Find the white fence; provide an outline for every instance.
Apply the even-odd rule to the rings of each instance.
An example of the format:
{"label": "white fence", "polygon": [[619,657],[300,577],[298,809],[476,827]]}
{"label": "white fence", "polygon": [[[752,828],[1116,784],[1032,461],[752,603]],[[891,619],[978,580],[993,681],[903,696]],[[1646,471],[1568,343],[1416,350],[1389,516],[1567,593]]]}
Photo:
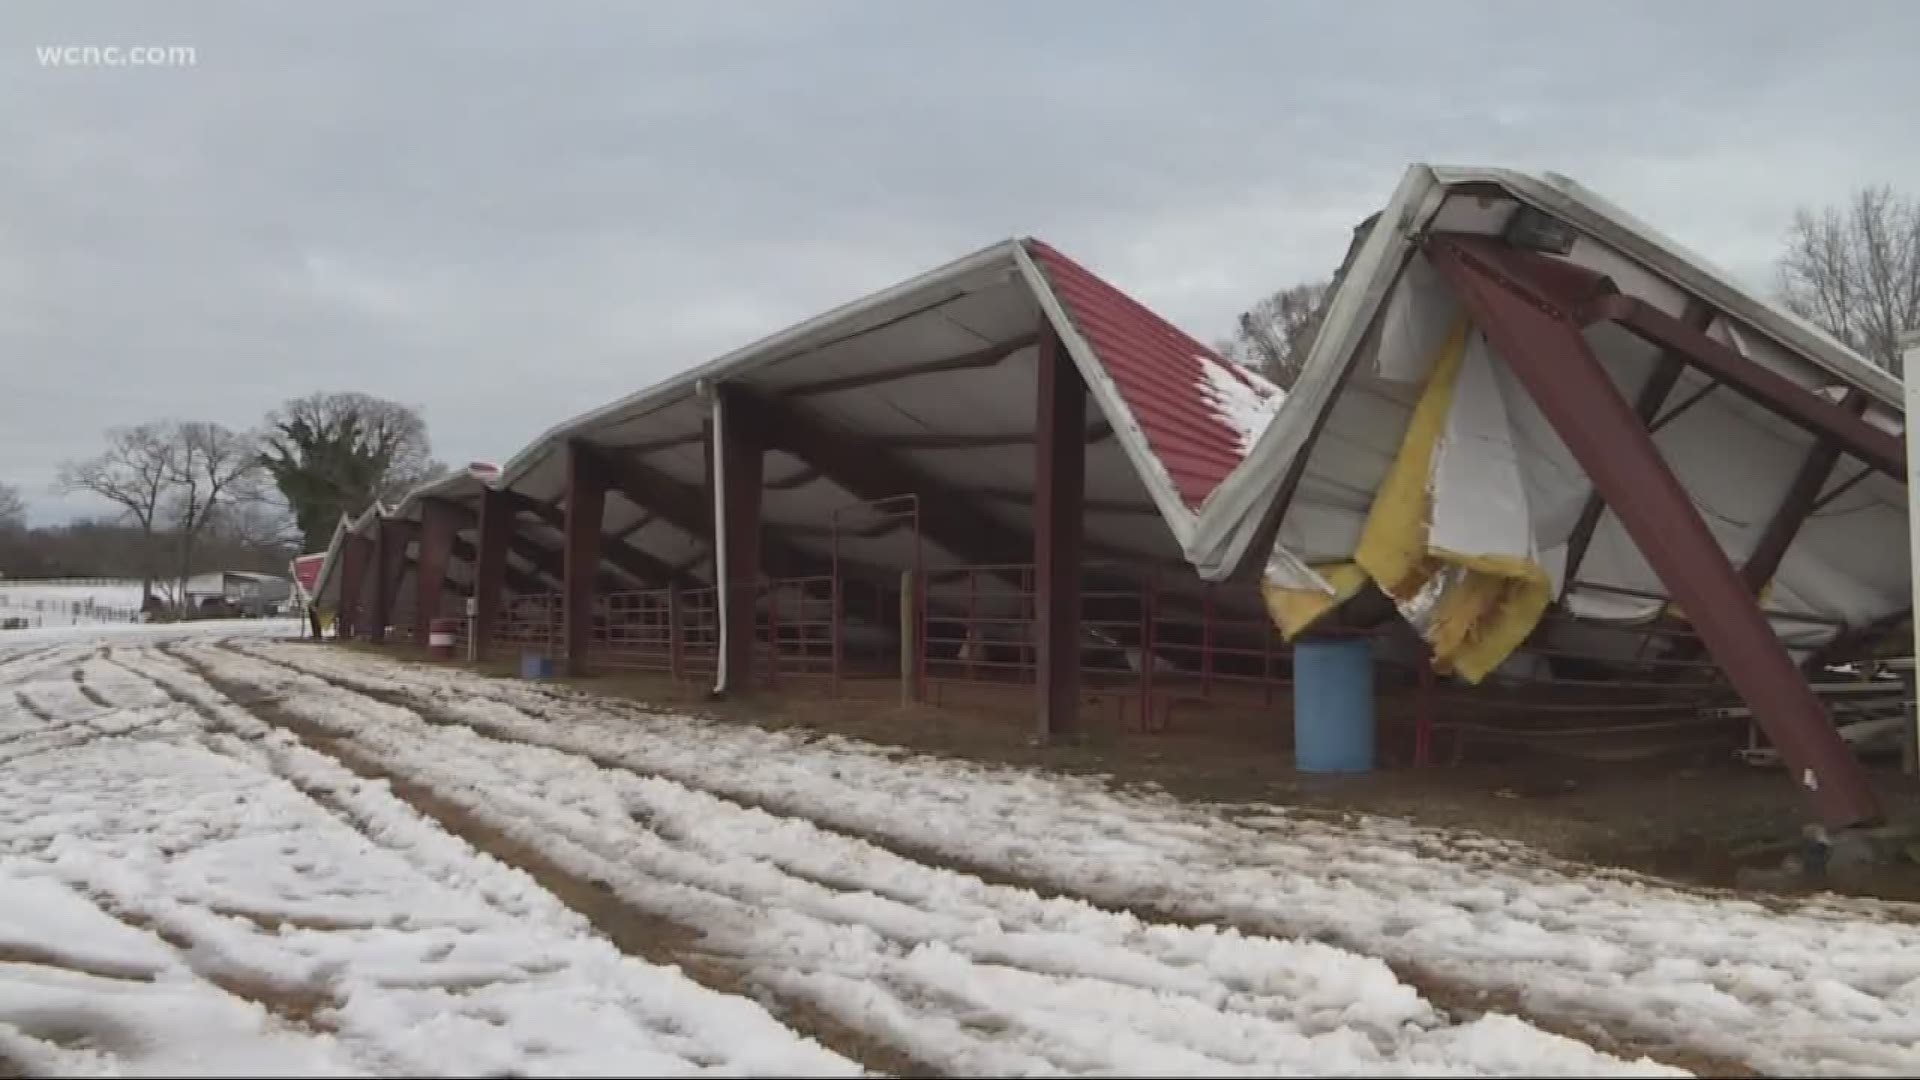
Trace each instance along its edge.
{"label": "white fence", "polygon": [[23,628],[140,621],[139,582],[113,578],[0,579],[0,628]]}
{"label": "white fence", "polygon": [[141,583],[136,579],[103,577],[95,578],[85,578],[73,577],[66,578],[20,579],[0,577],[0,590],[11,588],[76,587],[121,587],[136,588]]}

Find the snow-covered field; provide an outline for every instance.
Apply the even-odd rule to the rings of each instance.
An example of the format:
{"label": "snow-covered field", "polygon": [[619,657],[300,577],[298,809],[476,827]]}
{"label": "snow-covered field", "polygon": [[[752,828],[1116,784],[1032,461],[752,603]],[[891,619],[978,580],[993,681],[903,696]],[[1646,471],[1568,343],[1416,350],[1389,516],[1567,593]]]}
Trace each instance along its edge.
{"label": "snow-covered field", "polygon": [[[141,610],[142,594],[140,582],[48,583],[0,580],[0,619],[15,616],[25,618],[34,628],[54,628],[129,622],[132,614]],[[14,631],[0,632],[0,645],[10,640]]]}
{"label": "snow-covered field", "polygon": [[1335,823],[1263,808],[1197,806],[1072,778],[916,756],[849,741],[664,715],[580,695],[299,644],[179,633],[0,647],[0,982],[0,1056],[24,1071],[667,1072],[830,1073],[872,1068],[963,1074],[1652,1074],[1674,1071],[1639,1057],[1768,1071],[1896,1075],[1920,1068],[1920,930],[1907,907],[1831,900],[1773,907],[1559,864],[1496,842],[1451,838],[1380,819]]}

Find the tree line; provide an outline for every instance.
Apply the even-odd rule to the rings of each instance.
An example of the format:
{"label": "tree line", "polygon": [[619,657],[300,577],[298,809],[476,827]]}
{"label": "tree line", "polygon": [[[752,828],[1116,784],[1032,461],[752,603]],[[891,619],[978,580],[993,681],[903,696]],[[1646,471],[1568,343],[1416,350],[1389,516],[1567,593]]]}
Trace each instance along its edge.
{"label": "tree line", "polygon": [[[1920,329],[1920,199],[1884,186],[1861,188],[1839,206],[1799,208],[1788,227],[1784,248],[1774,264],[1774,296],[1789,310],[1816,325],[1859,354],[1896,375],[1903,374],[1899,340],[1905,331]],[[1292,388],[1309,353],[1340,271],[1331,277],[1295,284],[1261,298],[1237,318],[1232,333],[1216,342],[1216,351],[1262,373],[1282,388]]]}
{"label": "tree line", "polygon": [[284,572],[293,553],[324,549],[341,515],[358,515],[376,500],[393,500],[410,487],[445,471],[432,457],[424,420],[409,406],[357,392],[333,392],[291,399],[253,428],[238,431],[212,421],[159,420],[109,429],[100,453],[61,464],[53,491],[89,494],[116,507],[112,516],[49,528],[28,528],[22,493],[0,483],[0,577],[97,576],[138,578],[152,603],[183,605],[185,580],[207,569],[255,569]]}

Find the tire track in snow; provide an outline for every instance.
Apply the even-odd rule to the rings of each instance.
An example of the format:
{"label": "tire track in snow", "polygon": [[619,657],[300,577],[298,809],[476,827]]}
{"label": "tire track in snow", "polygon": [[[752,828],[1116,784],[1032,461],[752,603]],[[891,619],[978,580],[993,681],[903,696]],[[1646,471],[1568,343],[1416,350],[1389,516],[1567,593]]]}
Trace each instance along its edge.
{"label": "tire track in snow", "polygon": [[[22,711],[45,723],[59,723],[52,713],[41,706],[28,694],[25,688],[14,688],[13,695],[17,706]],[[29,731],[9,738],[21,737],[38,733]]]}
{"label": "tire track in snow", "polygon": [[86,666],[84,664],[73,667],[71,676],[80,694],[94,704],[106,709],[111,709],[115,707],[113,703],[87,682]]}
{"label": "tire track in snow", "polygon": [[[979,1043],[1001,1038],[1010,1030],[1026,1026],[1018,1015],[1002,1011],[983,1029],[975,1019],[961,1024],[954,1017],[991,1011],[994,1003],[957,998],[942,986],[925,984],[899,972],[883,971],[863,978],[868,997],[880,996],[884,1002],[867,1001],[860,1009],[846,1006],[844,993],[830,996],[816,1003],[821,1014],[838,1013],[849,1025],[864,1024],[871,1027],[871,1014],[877,1007],[890,1013],[895,1021],[952,1026],[951,1041],[962,1045],[949,1048],[960,1054],[979,1054]],[[681,908],[696,905],[734,912],[748,920],[755,918],[756,898],[738,888],[715,888],[712,881],[689,880],[687,873],[676,874],[661,868],[655,860],[642,871],[650,879],[665,883],[666,889],[652,889],[654,903],[662,903],[661,892],[668,894],[663,906]],[[1012,1068],[1078,1072],[1102,1067],[1097,1046],[1055,1047],[1056,1058],[1020,1059],[1003,1056],[981,1067],[961,1067],[954,1071],[1005,1071]],[[817,971],[799,975],[781,974],[768,978],[763,972],[756,984],[778,991],[790,1009],[796,997],[803,1001],[817,994],[822,985],[843,990],[845,981]],[[603,873],[587,880],[596,884],[618,874],[621,863],[630,866],[637,860],[633,847],[618,845],[587,854],[602,864]],[[568,822],[550,820],[544,823],[549,846],[556,840],[590,850],[590,828],[569,828]],[[329,741],[331,750],[363,765],[372,764],[369,754],[340,744],[351,740],[319,731],[311,736]],[[574,872],[557,865],[542,851],[523,842],[516,842],[519,856],[532,859],[564,877],[579,877]],[[850,916],[837,920],[838,928],[854,932],[872,932],[872,928]],[[510,814],[540,817],[540,806],[523,804],[507,807]],[[925,1075],[932,1071],[925,1063],[909,1062],[901,1066],[909,1075]],[[506,785],[489,784],[489,804],[501,803]],[[1231,1061],[1212,1060],[1204,1071],[1228,1071],[1235,1067]],[[884,1026],[877,1034],[858,1030],[858,1036],[870,1042],[891,1032]],[[743,960],[752,948],[738,943],[728,951]],[[274,722],[285,722],[291,727],[312,722],[278,715]],[[241,692],[241,700],[266,701],[266,696]],[[466,729],[470,736],[492,743],[502,743]],[[562,895],[571,900],[578,890],[562,887]],[[472,820],[465,807],[455,807],[454,811]],[[494,826],[482,819],[480,827],[491,832]],[[589,894],[589,902],[601,899],[600,894]],[[501,744],[524,750],[524,744]],[[973,1029],[974,1035],[964,1035],[963,1028]],[[618,897],[607,897],[615,903],[624,904]],[[734,926],[733,933],[742,934],[742,927]],[[561,757],[579,757],[547,751]],[[386,772],[384,764],[372,766]],[[429,791],[428,798],[441,801]],[[233,697],[232,688],[223,688]]]}
{"label": "tire track in snow", "polygon": [[91,649],[91,645],[62,642],[48,647],[20,654],[9,661],[0,661],[0,684],[19,683],[36,677],[41,673],[69,662],[77,662],[83,654]]}
{"label": "tire track in snow", "polygon": [[[332,761],[352,775],[386,784],[398,799],[480,853],[520,871],[582,917],[622,951],[653,963],[678,967],[693,980],[718,992],[746,997],[769,997],[747,982],[740,967],[700,947],[701,931],[625,902],[606,882],[571,872],[534,845],[508,834],[460,801],[444,796],[432,787],[391,769],[344,738],[279,706],[271,697],[249,692],[220,677],[193,658],[162,649],[225,699],[269,727],[285,732],[305,748]],[[898,1075],[938,1075],[927,1064],[827,1014],[779,997],[769,1003],[775,1015],[834,1051],[869,1068]]]}
{"label": "tire track in snow", "polygon": [[[871,832],[845,822],[824,819],[808,810],[681,771],[657,771],[621,754],[546,740],[511,723],[453,707],[424,687],[349,671],[320,655],[297,662],[231,641],[203,644],[323,681],[334,688],[404,710],[436,726],[477,731],[499,741],[545,749],[590,761],[601,768],[658,777],[728,802],[780,817],[806,821],[823,832],[866,843],[914,863],[948,868],[990,884],[1028,891],[1042,897],[1087,902],[1088,898],[1057,883],[912,842],[902,837]],[[1530,1026],[1626,1059],[1644,1057],[1681,1068],[1726,1076],[1751,1076],[1755,1071],[1743,1061],[1634,1031],[1606,1027],[1587,1014],[1531,1005],[1520,990],[1468,983],[1406,958],[1381,958],[1337,934],[1308,934],[1303,939],[1378,960],[1453,1021],[1463,1023],[1491,1015],[1515,1016]],[[629,703],[591,699],[581,692],[515,683],[499,693],[484,680],[475,680],[458,691],[482,699],[533,725],[552,728],[556,721],[523,711],[524,692],[551,699],[557,704],[575,708],[589,700],[612,711],[647,716],[651,711]],[[1150,922],[1190,928],[1211,927],[1220,920],[1144,903],[1102,900],[1111,908]],[[1248,934],[1273,935],[1273,926],[1242,926]],[[388,661],[406,673],[415,666]]]}
{"label": "tire track in snow", "polygon": [[[1243,1014],[1215,1000],[1180,1025],[1166,1023],[1166,1010],[1139,1012],[1149,1003],[1164,1006],[1168,995],[1192,994],[1193,972],[1175,973],[1163,962],[1123,950],[1068,959],[1023,951],[1033,933],[1060,929],[1033,922],[1032,906],[1074,909],[1081,923],[1068,934],[1110,932],[1117,922],[1141,930],[1139,920],[1077,901],[1047,900],[1020,889],[1023,903],[1009,906],[1004,895],[1015,893],[968,876],[928,866],[860,838],[820,827],[800,816],[768,814],[670,780],[645,775],[622,761],[603,766],[586,753],[482,735],[464,723],[439,722],[393,705],[376,703],[373,711],[360,710],[386,748],[381,760],[394,761],[393,732],[410,724],[430,733],[436,727],[447,734],[432,743],[434,760],[476,763],[498,755],[545,756],[579,768],[578,777],[547,779],[548,786],[585,787],[602,778],[597,773],[627,778],[627,784],[684,803],[676,829],[724,817],[775,819],[758,830],[776,838],[748,853],[778,878],[725,880],[707,868],[686,865],[682,852],[662,852],[647,845],[672,811],[667,805],[643,806],[653,830],[618,844],[605,857],[643,866],[645,874],[701,889],[713,890],[738,903],[765,905],[769,894],[784,896],[790,911],[818,922],[838,922],[916,946],[901,962],[884,965],[866,980],[869,996],[880,986],[910,992],[939,1013],[985,1015],[1001,1028],[1025,1028],[1028,1020],[1009,1001],[1051,1007],[1049,1031],[1028,1031],[1029,1037],[1053,1036],[1051,1067],[1074,1069],[1100,1068],[1106,1049],[1058,1035],[1060,1013],[1077,1007],[1076,997],[1101,998],[1106,1012],[1096,1009],[1111,1035],[1114,1017],[1135,1009],[1142,1029],[1160,1023],[1153,1035],[1167,1041],[1162,1049],[1202,1055],[1211,1071],[1249,1066],[1249,1061],[1210,1056],[1208,1051],[1231,1055],[1245,1049],[1219,1041],[1208,1046],[1194,1022],[1204,1019],[1256,1028],[1271,1019],[1258,1011],[1282,1006],[1272,995],[1240,994]],[[954,912],[915,906],[897,894],[889,901],[870,879],[858,883],[856,896],[841,890],[835,861],[877,861],[894,876],[905,874],[913,887],[951,900],[958,882],[970,916],[1012,926],[1011,930],[981,938],[947,928],[913,928],[912,921],[955,920]],[[366,702],[373,696],[354,688],[337,687],[293,664],[249,654],[251,666],[276,672],[280,686],[306,678],[316,690],[282,691],[308,709],[354,729],[352,701]],[[463,778],[462,785],[482,788],[495,811],[535,821],[568,842],[591,846],[592,821],[569,822],[537,803],[513,803],[514,776]],[[1393,985],[1385,965],[1326,947],[1231,936],[1236,949],[1287,953],[1276,959],[1364,966]],[[778,983],[810,989],[829,985],[843,1004],[859,988],[829,968],[787,973]],[[805,867],[781,853],[783,843],[800,852],[826,845],[835,852]],[[901,1001],[870,1001],[858,1010],[872,1025],[890,1009],[915,1008]],[[1143,928],[1147,937],[1194,938],[1194,933],[1177,925]],[[1517,1021],[1497,1017],[1493,1022],[1510,1024],[1521,1039],[1546,1040],[1552,1038]],[[993,993],[967,994],[966,987],[994,986],[1010,995],[1005,1002]],[[1267,1039],[1301,1038],[1299,1030],[1269,1030]],[[1215,998],[1233,997],[1233,987],[1212,984]],[[341,700],[339,704],[317,700],[327,691]],[[923,1010],[905,1020],[924,1022],[930,1014]],[[239,675],[257,692],[257,676]],[[1417,1002],[1420,998],[1402,984],[1396,988]],[[1586,1069],[1602,1068],[1603,1057],[1586,1063]],[[1133,969],[1114,972],[1123,958]],[[1397,1050],[1431,1050],[1416,1043]],[[1222,1033],[1196,1025],[1207,1036]],[[751,843],[752,835],[727,839]],[[1183,973],[1189,986],[1174,986]]]}
{"label": "tire track in snow", "polygon": [[[465,898],[443,913],[420,913],[398,892],[400,904],[369,928],[352,919],[290,917],[203,898],[188,906],[251,925],[237,936],[260,942],[238,952],[240,966],[324,995],[345,1039],[397,1057],[379,1072],[401,1076],[447,1059],[427,1034],[395,1039],[382,1034],[395,1008],[445,1014],[444,1023],[486,1021],[475,1045],[460,1049],[466,1060],[488,1060],[501,1038],[517,1035],[576,1058],[595,1054],[592,1044],[568,1040],[563,1031],[607,1028],[610,1010],[623,1014],[623,1032],[647,1032],[645,1053],[678,1055],[686,1067],[719,1066],[811,1074],[849,1071],[851,1063],[808,1044],[749,1001],[714,994],[678,972],[628,958],[591,934],[588,924],[525,874],[493,859],[406,804],[386,783],[361,781],[342,764],[229,700],[176,661],[157,653],[124,651],[113,656],[114,669],[132,675],[109,686],[123,702],[161,698],[208,736],[204,747],[244,774],[269,778],[265,805],[294,798],[333,819],[430,885],[428,907],[441,908],[452,896]],[[393,974],[389,942],[400,933],[430,935],[446,944],[420,959],[435,966],[417,976]],[[558,1005],[570,1018],[557,1027],[538,1018]],[[200,914],[188,926],[212,931],[220,921]],[[339,933],[339,945],[319,946],[314,937]],[[445,972],[436,967],[450,949],[457,955]],[[314,967],[312,956],[336,957]],[[358,862],[350,842],[342,853]]]}
{"label": "tire track in snow", "polygon": [[[180,966],[198,979],[233,997],[259,1005],[288,1027],[312,1035],[332,1028],[317,1018],[321,1010],[339,1004],[333,997],[291,990],[210,963],[185,927],[128,908],[120,898],[96,888],[81,888],[81,892],[101,913],[134,930],[152,935],[168,945]],[[89,716],[60,720],[52,730],[86,729],[88,737],[38,749],[34,753],[80,748],[93,741],[111,736],[90,726],[97,716],[125,709],[86,684],[82,667],[77,664],[69,674],[75,694],[91,708]],[[125,973],[95,970],[73,964],[69,959],[57,959],[50,965],[98,977],[129,978]],[[55,713],[43,706],[34,706],[24,687],[15,693],[42,720],[55,721]],[[28,755],[22,755],[7,759],[8,764]]]}

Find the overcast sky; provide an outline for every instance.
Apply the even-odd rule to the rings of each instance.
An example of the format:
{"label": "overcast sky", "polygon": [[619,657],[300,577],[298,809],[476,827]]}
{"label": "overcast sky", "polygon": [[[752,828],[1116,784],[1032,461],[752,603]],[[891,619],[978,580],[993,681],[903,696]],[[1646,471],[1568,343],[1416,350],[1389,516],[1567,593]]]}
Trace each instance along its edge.
{"label": "overcast sky", "polygon": [[[549,425],[825,309],[1015,233],[1045,237],[1198,336],[1213,339],[1261,292],[1331,269],[1354,222],[1379,206],[1411,160],[1561,170],[1761,285],[1795,204],[1835,200],[1863,182],[1920,188],[1920,3],[1613,3],[1583,9],[1534,3],[1052,2],[507,3],[112,3],[6,0],[0,21],[0,477],[22,488],[43,523],[96,508],[47,494],[58,461],[96,451],[104,427],[171,415],[248,426],[290,395],[355,388],[418,405],[445,460],[504,459]],[[36,46],[189,45],[196,63],[178,68],[44,67]]]}

